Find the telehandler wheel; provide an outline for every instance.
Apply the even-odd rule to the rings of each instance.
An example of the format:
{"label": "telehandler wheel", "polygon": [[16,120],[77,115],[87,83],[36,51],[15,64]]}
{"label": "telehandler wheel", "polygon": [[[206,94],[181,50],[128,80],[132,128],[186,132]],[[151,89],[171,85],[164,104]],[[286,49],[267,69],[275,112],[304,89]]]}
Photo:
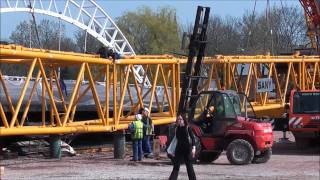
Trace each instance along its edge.
{"label": "telehandler wheel", "polygon": [[226,154],[228,159],[231,164],[240,165],[248,164],[252,162],[254,155],[254,150],[252,146],[248,141],[241,139],[235,139],[228,145]]}
{"label": "telehandler wheel", "polygon": [[199,156],[199,159],[200,163],[210,163],[218,159],[221,154],[221,152],[201,152]]}
{"label": "telehandler wheel", "polygon": [[295,136],[296,147],[300,150],[302,150],[308,148],[310,145],[310,140],[307,138],[303,138],[297,137]]}
{"label": "telehandler wheel", "polygon": [[256,163],[257,164],[262,163],[266,163],[270,158],[272,154],[272,150],[270,149],[267,150],[263,152],[259,155],[254,156],[252,163]]}

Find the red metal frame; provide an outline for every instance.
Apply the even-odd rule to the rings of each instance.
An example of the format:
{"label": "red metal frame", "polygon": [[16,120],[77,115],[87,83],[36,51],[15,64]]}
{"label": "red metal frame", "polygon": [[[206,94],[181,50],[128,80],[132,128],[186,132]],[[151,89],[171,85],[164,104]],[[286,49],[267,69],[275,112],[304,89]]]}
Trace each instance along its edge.
{"label": "red metal frame", "polygon": [[306,20],[308,28],[308,36],[310,37],[312,45],[313,48],[319,49],[319,42],[316,41],[320,41],[320,0],[299,0],[305,12]]}
{"label": "red metal frame", "polygon": [[[245,139],[250,142],[253,146],[255,150],[264,151],[267,149],[272,147],[274,139],[274,136],[272,131],[272,127],[270,123],[258,123],[254,122],[246,121],[242,117],[238,117],[236,122],[226,128],[225,137],[215,137],[203,136],[203,134],[200,127],[195,125],[192,127],[194,132],[197,137],[199,137],[204,148],[204,150],[213,151],[222,151],[230,142],[235,139]],[[270,132],[266,133],[263,131],[270,128]]]}
{"label": "red metal frame", "polygon": [[[289,121],[289,130],[293,132],[293,133],[297,132],[298,133],[309,133],[313,134],[313,132],[319,132],[320,134],[320,113],[316,114],[293,114],[293,97],[296,90],[292,90],[290,96],[290,102]],[[320,93],[320,90],[300,90],[301,93],[310,92],[316,92]],[[304,127],[307,125],[312,124],[318,127],[314,128],[312,128]],[[301,127],[296,126],[298,125],[301,125]]]}
{"label": "red metal frame", "polygon": [[320,25],[320,7],[319,2],[316,1],[318,0],[300,0],[300,2],[303,7],[305,11],[305,12],[313,23],[314,26],[316,27]]}

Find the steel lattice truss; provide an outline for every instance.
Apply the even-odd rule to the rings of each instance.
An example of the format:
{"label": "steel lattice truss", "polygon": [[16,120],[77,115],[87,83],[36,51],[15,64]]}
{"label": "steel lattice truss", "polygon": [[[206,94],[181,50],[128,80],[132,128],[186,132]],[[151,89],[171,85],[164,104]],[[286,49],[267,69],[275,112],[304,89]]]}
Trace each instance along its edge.
{"label": "steel lattice truss", "polygon": [[[121,31],[114,22],[108,14],[93,0],[0,0],[0,13],[17,12],[32,12],[46,15],[58,18],[76,26],[80,28],[90,34],[107,47],[111,47],[117,52],[124,55],[136,55],[133,49]],[[143,77],[139,74],[144,74],[143,66],[136,65],[134,69],[135,69],[135,75],[138,82],[143,82]],[[145,85],[150,86],[149,80],[147,80]]]}
{"label": "steel lattice truss", "polygon": [[[1,0],[1,13],[12,12],[28,12],[33,11],[36,13],[43,14],[59,18],[80,28],[87,32],[98,40],[103,44],[108,47],[113,47],[118,53],[126,55],[135,55],[134,51],[127,40],[123,34],[110,17],[94,0],[65,0],[67,1],[55,0]],[[30,9],[29,5],[30,1],[32,6]]]}

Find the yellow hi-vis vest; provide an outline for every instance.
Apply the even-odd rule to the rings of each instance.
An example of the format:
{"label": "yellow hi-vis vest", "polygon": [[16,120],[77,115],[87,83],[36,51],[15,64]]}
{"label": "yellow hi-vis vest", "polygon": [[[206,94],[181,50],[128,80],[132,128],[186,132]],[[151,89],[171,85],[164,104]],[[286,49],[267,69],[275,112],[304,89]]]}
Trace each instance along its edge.
{"label": "yellow hi-vis vest", "polygon": [[132,139],[143,139],[143,124],[141,120],[137,120],[133,122],[134,128],[134,133],[132,135]]}
{"label": "yellow hi-vis vest", "polygon": [[153,126],[151,122],[151,120],[149,117],[145,120],[147,120],[146,129],[146,135],[153,135]]}

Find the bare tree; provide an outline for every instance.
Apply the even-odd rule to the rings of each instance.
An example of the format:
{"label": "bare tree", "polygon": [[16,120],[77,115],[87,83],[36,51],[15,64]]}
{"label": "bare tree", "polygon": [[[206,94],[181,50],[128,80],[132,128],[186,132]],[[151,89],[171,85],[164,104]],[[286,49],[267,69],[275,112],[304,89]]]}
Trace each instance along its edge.
{"label": "bare tree", "polygon": [[303,12],[296,7],[273,7],[268,13],[264,12],[256,15],[247,13],[243,16],[240,27],[241,31],[242,43],[242,47],[244,50],[245,54],[259,54],[269,52],[273,54],[277,54],[285,52],[290,52],[294,49],[299,47],[300,44],[305,44],[306,40],[305,31],[306,27],[304,20]]}
{"label": "bare tree", "polygon": [[227,17],[223,19],[221,17],[217,16],[212,16],[209,21],[209,25],[207,34],[208,38],[207,54],[209,55],[220,54],[237,54],[239,53],[240,45],[240,40],[241,38],[240,33],[238,29],[239,24],[239,20],[235,18],[229,17]]}
{"label": "bare tree", "polygon": [[[14,43],[22,45],[27,47],[40,48],[56,50],[60,49],[59,48],[59,37],[61,31],[61,51],[76,51],[77,47],[71,38],[66,37],[65,32],[65,26],[61,25],[59,29],[59,23],[54,21],[50,21],[46,19],[44,19],[37,25],[37,29],[39,34],[39,42],[35,30],[35,24],[31,21],[23,21],[16,26],[15,30],[11,33],[10,40]],[[40,40],[40,45],[39,43]]]}
{"label": "bare tree", "polygon": [[[10,39],[13,43],[21,45],[26,47],[39,48],[54,50],[59,50],[59,37],[61,31],[60,51],[77,51],[78,48],[71,38],[66,37],[65,32],[65,25],[61,25],[59,29],[59,23],[54,21],[50,21],[45,19],[40,21],[41,22],[37,25],[38,37],[36,34],[35,28],[35,24],[31,21],[23,21],[17,25],[15,29],[11,34]],[[26,75],[26,67],[19,65],[4,65],[0,67],[6,75],[17,75],[22,76]],[[39,36],[39,41],[38,39]]]}
{"label": "bare tree", "polygon": [[78,48],[80,52],[85,53],[97,53],[98,49],[102,46],[102,43],[100,42],[95,38],[88,33],[87,33],[84,31],[80,30],[75,33],[75,35],[76,43]]}

